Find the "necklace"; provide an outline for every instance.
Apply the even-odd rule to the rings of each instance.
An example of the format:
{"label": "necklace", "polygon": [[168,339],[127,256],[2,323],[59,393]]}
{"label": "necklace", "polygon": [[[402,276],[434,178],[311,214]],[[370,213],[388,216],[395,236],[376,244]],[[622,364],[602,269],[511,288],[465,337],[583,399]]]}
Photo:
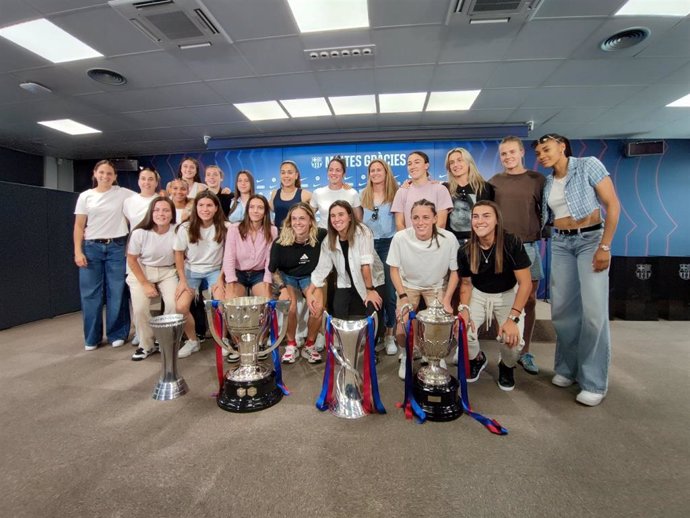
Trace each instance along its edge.
{"label": "necklace", "polygon": [[489,250],[488,254],[485,254],[483,249],[480,248],[480,251],[484,260],[485,264],[488,264],[489,260],[494,249],[494,245],[493,244]]}

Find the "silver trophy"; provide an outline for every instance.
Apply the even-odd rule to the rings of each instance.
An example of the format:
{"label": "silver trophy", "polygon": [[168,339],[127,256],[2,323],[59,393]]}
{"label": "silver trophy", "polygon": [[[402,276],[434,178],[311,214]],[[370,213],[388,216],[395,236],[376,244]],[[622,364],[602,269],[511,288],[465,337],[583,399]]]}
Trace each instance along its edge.
{"label": "silver trophy", "polygon": [[188,387],[184,379],[179,374],[177,366],[178,352],[183,333],[185,318],[180,314],[167,314],[151,318],[149,322],[159,346],[162,358],[162,371],[161,376],[154,389],[152,397],[156,400],[171,400],[179,397],[187,393]]}
{"label": "silver trophy", "polygon": [[[359,361],[362,356],[362,352],[366,342],[368,330],[368,320],[344,320],[332,317],[331,322],[333,329],[333,341],[331,349],[339,366],[334,379],[335,393],[329,409],[335,416],[348,419],[353,419],[363,417],[367,414],[363,408],[362,385],[362,377],[359,371]],[[377,321],[375,313],[373,317],[375,327]]]}
{"label": "silver trophy", "polygon": [[428,358],[428,365],[420,367],[415,376],[413,387],[416,400],[425,412],[429,420],[436,421],[448,421],[460,417],[462,410],[458,394],[458,380],[449,374],[447,370],[440,365],[440,361],[448,356],[457,344],[454,334],[456,319],[453,315],[446,313],[441,304],[436,298],[427,308],[416,315],[417,324],[416,337],[416,343],[424,357]]}
{"label": "silver trophy", "polygon": [[219,336],[214,325],[214,318],[216,310],[213,306],[215,301],[205,301],[209,327],[216,342],[226,350],[239,353],[241,362],[238,367],[227,372],[223,386],[218,397],[218,405],[223,409],[234,412],[251,412],[270,407],[282,399],[282,392],[276,383],[276,377],[273,368],[259,362],[258,354],[267,355],[280,344],[284,337],[287,327],[287,315],[290,304],[290,300],[276,301],[276,317],[282,314],[282,323],[274,344],[267,344],[273,320],[271,316],[270,298],[250,296],[235,298],[225,302],[220,302],[223,320],[231,340]]}

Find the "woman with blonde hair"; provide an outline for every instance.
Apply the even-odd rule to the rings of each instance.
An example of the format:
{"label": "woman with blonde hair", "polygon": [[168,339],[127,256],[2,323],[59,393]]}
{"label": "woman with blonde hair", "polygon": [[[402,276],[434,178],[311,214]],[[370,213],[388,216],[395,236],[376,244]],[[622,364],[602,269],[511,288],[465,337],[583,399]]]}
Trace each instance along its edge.
{"label": "woman with blonde hair", "polygon": [[[270,255],[269,269],[273,275],[273,281],[280,287],[280,298],[291,302],[288,318],[287,331],[287,345],[282,358],[283,363],[294,363],[298,355],[296,336],[298,313],[297,303],[301,292],[309,302],[306,291],[311,281],[311,275],[319,261],[322,243],[327,235],[327,230],[318,227],[313,209],[307,203],[299,202],[289,209],[281,228],[279,237],[273,244]],[[310,351],[306,358],[311,363],[321,362],[321,357],[314,346],[316,342],[321,324],[321,311],[309,314],[307,325],[307,337],[304,345],[306,350]],[[322,304],[323,294],[321,290],[317,290],[309,296]]]}
{"label": "woman with blonde hair", "polygon": [[457,147],[448,151],[445,161],[445,165],[449,180],[444,184],[449,190],[453,203],[453,208],[446,223],[446,228],[456,236],[460,245],[466,244],[471,233],[471,209],[478,200],[494,200],[494,187],[485,181],[479,172],[474,159],[469,151],[463,148]]}
{"label": "woman with blonde hair", "polygon": [[386,329],[384,341],[386,354],[394,356],[397,352],[397,346],[395,340],[395,331],[396,319],[395,314],[396,300],[395,289],[390,277],[390,268],[386,262],[392,239],[396,231],[395,217],[390,209],[399,186],[388,163],[381,159],[373,159],[368,166],[368,178],[366,186],[361,192],[361,205],[363,209],[363,222],[367,225],[374,235],[374,249],[383,263],[385,279],[384,299],[383,303],[384,309],[384,325]]}

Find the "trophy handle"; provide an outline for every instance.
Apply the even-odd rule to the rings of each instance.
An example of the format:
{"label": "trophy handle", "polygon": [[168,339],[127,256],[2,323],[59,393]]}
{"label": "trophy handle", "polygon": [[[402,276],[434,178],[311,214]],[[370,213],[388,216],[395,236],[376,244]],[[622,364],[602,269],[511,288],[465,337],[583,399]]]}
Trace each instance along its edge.
{"label": "trophy handle", "polygon": [[410,303],[405,303],[400,309],[399,323],[404,326],[404,317],[414,310],[414,306]]}
{"label": "trophy handle", "polygon": [[[234,352],[239,354],[239,350],[233,347],[231,340],[226,341],[221,337],[218,334],[214,324],[215,314],[217,309],[213,307],[213,303],[222,304],[223,301],[206,300],[204,303],[207,320],[207,323],[215,342],[224,349],[230,352]],[[220,319],[223,319],[222,314]]]}
{"label": "trophy handle", "polygon": [[[290,306],[290,300],[277,300],[275,304],[276,316],[277,317],[279,312],[283,316],[281,328],[279,330],[277,338],[274,344],[273,344],[268,348],[262,350],[262,354],[269,354],[280,345],[284,338],[286,334],[287,328],[288,314]],[[273,325],[272,321],[270,325]]]}

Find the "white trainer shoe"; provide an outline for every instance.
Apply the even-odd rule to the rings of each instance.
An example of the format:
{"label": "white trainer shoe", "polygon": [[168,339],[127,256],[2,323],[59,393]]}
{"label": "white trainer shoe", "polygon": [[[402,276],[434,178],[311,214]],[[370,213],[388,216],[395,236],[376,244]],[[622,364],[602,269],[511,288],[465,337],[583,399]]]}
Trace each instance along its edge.
{"label": "white trainer shoe", "polygon": [[559,374],[556,374],[552,379],[552,384],[553,384],[559,387],[564,388],[571,386],[574,382],[575,381],[571,379],[566,377]]}
{"label": "white trainer shoe", "polygon": [[606,395],[603,394],[590,392],[582,389],[576,397],[576,401],[584,405],[592,407],[600,404]]}
{"label": "white trainer shoe", "polygon": [[393,356],[398,352],[398,348],[395,339],[395,337],[391,335],[387,335],[384,339],[385,349],[386,355]]}
{"label": "white trainer shoe", "polygon": [[115,348],[117,348],[123,346],[125,342],[125,340],[121,339],[117,339],[119,340],[114,340],[112,343],[112,347]]}
{"label": "white trainer shoe", "polygon": [[196,352],[200,352],[200,345],[199,341],[187,340],[179,351],[178,354],[178,358],[185,358]]}

